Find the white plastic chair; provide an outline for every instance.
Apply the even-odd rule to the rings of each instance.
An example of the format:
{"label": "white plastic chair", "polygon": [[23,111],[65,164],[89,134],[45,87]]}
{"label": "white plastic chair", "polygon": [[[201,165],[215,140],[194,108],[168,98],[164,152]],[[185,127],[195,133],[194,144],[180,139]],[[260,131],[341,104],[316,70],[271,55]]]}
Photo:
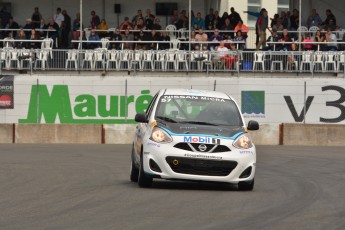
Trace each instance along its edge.
{"label": "white plastic chair", "polygon": [[343,38],[345,33],[345,29],[339,29],[341,30],[337,31],[337,40],[339,41],[343,41]]}
{"label": "white plastic chair", "polygon": [[36,53],[35,67],[33,68],[37,69],[37,64],[40,63],[41,69],[44,70],[45,70],[46,66],[49,68],[48,62],[48,58],[49,54],[48,50],[44,49],[42,50],[38,50]]}
{"label": "white plastic chair", "polygon": [[180,40],[176,39],[172,39],[170,42],[170,50],[179,50],[180,48]]}
{"label": "white plastic chair", "polygon": [[143,58],[142,69],[145,69],[146,66],[150,65],[152,71],[154,71],[154,52],[150,50],[148,50],[143,52]]}
{"label": "white plastic chair", "polygon": [[281,56],[279,52],[279,54],[275,52],[274,51],[272,56],[272,52],[270,56],[271,56],[271,72],[276,71],[277,69],[277,64],[279,67],[280,72],[284,71],[283,70],[283,60],[281,59],[274,59],[272,58],[276,58],[280,56]]}
{"label": "white plastic chair", "polygon": [[45,38],[41,43],[41,47],[42,51],[44,49],[48,50],[51,58],[53,58],[53,54],[52,51],[54,42],[52,38]]}
{"label": "white plastic chair", "polygon": [[178,30],[178,39],[181,40],[187,40],[187,38],[188,30],[186,28],[182,28]]}
{"label": "white plastic chair", "polygon": [[130,69],[131,65],[130,67],[131,55],[132,51],[130,50],[122,50],[120,54],[119,65],[119,69],[125,69],[125,64],[127,65],[127,69],[131,70]]}
{"label": "white plastic chair", "polygon": [[154,67],[156,70],[157,63],[158,63],[162,71],[165,71],[165,66],[166,56],[166,52],[164,51],[157,51],[154,61]]}
{"label": "white plastic chair", "polygon": [[189,70],[188,65],[187,57],[187,53],[188,52],[180,50],[182,51],[177,51],[176,56],[176,71],[178,71],[181,63],[182,64],[182,68],[184,64],[186,70],[188,71]]}
{"label": "white plastic chair", "polygon": [[297,32],[301,32],[301,35],[305,37],[306,33],[308,33],[308,31],[309,31],[307,27],[303,26],[299,26],[301,27],[298,27]]}
{"label": "white plastic chair", "polygon": [[109,43],[109,39],[105,38],[102,38],[101,41],[101,48],[105,50],[108,50]]}
{"label": "white plastic chair", "polygon": [[337,53],[337,72],[339,72],[341,67],[342,64],[345,71],[345,53],[342,51],[341,51]]}
{"label": "white plastic chair", "polygon": [[[118,56],[119,58],[119,52],[116,50],[109,50],[108,52],[107,50],[107,55],[106,68],[107,70],[114,69],[119,69],[119,61]],[[115,68],[112,67],[115,66]]]}
{"label": "white plastic chair", "polygon": [[309,71],[312,72],[313,70],[313,53],[310,51],[304,51],[302,54],[302,60],[300,66],[300,72],[302,72],[306,69],[304,69],[305,65],[309,65]]}
{"label": "white plastic chair", "polygon": [[19,60],[20,52],[19,50],[15,49],[13,49],[9,54],[9,67],[11,68],[13,63],[16,63],[16,66],[13,67],[18,67],[16,68],[21,69],[21,61]]}
{"label": "white plastic chair", "polygon": [[265,53],[261,51],[257,51],[255,52],[254,53],[254,58],[253,67],[253,71],[255,71],[258,64],[260,64],[262,68],[262,71],[265,71]]}
{"label": "white plastic chair", "polygon": [[177,29],[175,25],[169,24],[171,25],[168,25],[166,26],[166,30],[168,33],[171,40],[176,38],[176,37],[175,33]]}
{"label": "white plastic chair", "polygon": [[99,63],[101,64],[101,68],[104,69],[105,69],[105,63],[104,54],[104,50],[102,49],[98,49],[94,50],[94,54],[93,65],[95,70],[98,66],[97,64]]}
{"label": "white plastic chair", "polygon": [[331,65],[332,67],[331,71],[332,70],[335,72],[337,70],[336,57],[336,52],[328,52],[324,54],[325,58],[325,69],[326,71],[329,70],[329,66]]}
{"label": "white plastic chair", "polygon": [[175,70],[177,69],[176,64],[176,51],[168,50],[170,51],[166,51],[165,69],[165,71],[169,69],[168,68],[171,66],[168,64],[173,64],[173,69]]}
{"label": "white plastic chair", "polygon": [[316,33],[319,29],[319,27],[315,26],[313,26],[309,28],[309,33],[312,40],[314,40],[316,35]]}
{"label": "white plastic chair", "polygon": [[135,70],[139,69],[142,70],[142,50],[136,50],[132,52],[132,56],[130,64],[130,70],[134,65],[135,69],[134,67]]}
{"label": "white plastic chair", "polygon": [[72,64],[74,64],[74,67],[76,71],[78,68],[78,51],[76,50],[68,50],[67,55],[67,57],[65,65],[65,70],[67,70],[69,65],[72,69]]}
{"label": "white plastic chair", "polygon": [[324,53],[322,52],[315,52],[314,54],[313,69],[314,71],[316,67],[317,72],[319,69],[317,68],[319,64],[321,67],[322,72],[324,72],[325,68],[325,66]]}
{"label": "white plastic chair", "polygon": [[84,54],[84,58],[82,62],[81,67],[84,68],[86,63],[87,65],[88,63],[88,65],[92,71],[94,69],[93,64],[94,54],[93,50],[86,50]]}

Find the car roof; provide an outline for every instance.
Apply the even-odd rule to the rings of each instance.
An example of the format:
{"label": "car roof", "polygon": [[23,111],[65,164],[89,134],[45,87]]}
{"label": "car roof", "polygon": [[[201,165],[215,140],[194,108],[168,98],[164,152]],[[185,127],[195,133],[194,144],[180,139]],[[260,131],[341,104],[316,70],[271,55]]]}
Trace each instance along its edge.
{"label": "car roof", "polygon": [[179,95],[198,96],[202,96],[220,98],[225,99],[229,99],[233,100],[230,96],[222,92],[216,91],[203,90],[191,89],[190,89],[171,88],[163,90],[163,95]]}

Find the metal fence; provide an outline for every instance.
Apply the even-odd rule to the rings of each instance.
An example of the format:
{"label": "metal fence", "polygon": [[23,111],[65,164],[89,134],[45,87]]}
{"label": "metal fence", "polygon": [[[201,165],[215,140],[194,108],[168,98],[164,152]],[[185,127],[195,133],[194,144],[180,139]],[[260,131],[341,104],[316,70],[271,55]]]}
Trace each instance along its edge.
{"label": "metal fence", "polygon": [[304,73],[343,73],[345,62],[345,52],[341,51],[332,51],[328,52],[316,51],[230,51],[222,55],[215,51],[204,50],[190,51],[174,49],[164,50],[110,50],[101,48],[97,49],[84,50],[72,49],[67,50],[49,49],[22,49],[4,48],[0,50],[0,57],[1,69],[8,70],[64,70],[87,71],[103,70],[106,71],[145,71],[168,72],[232,72],[236,73],[245,72],[272,72],[277,73],[281,72]]}

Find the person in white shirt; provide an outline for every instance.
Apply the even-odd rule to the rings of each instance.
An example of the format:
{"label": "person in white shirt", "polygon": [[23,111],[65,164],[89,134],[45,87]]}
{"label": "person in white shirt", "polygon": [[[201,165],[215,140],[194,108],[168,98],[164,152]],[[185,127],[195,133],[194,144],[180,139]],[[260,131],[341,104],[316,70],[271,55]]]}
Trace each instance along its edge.
{"label": "person in white shirt", "polygon": [[54,21],[58,24],[59,28],[60,28],[63,21],[64,21],[64,17],[61,11],[61,8],[57,8],[56,13],[54,16]]}
{"label": "person in white shirt", "polygon": [[220,66],[218,67],[222,68],[224,66],[225,62],[225,58],[229,53],[229,52],[228,48],[224,46],[224,42],[225,41],[221,40],[219,46],[215,47],[215,55],[213,59],[213,65],[215,66],[220,64]]}

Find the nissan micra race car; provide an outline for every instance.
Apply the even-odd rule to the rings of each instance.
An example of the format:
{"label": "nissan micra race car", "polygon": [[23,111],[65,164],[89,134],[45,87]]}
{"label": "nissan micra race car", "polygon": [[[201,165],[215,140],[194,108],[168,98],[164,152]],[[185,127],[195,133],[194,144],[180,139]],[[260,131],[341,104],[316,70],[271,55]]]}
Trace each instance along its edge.
{"label": "nissan micra race car", "polygon": [[238,185],[239,190],[253,190],[256,164],[256,149],[247,130],[259,130],[259,124],[255,121],[249,121],[247,127],[236,103],[232,97],[224,93],[211,91],[180,89],[163,89],[156,94],[144,114],[136,114],[135,119],[139,123],[136,128],[132,150],[130,180],[138,183],[140,187],[151,187],[154,178],[178,180],[224,182]]}

